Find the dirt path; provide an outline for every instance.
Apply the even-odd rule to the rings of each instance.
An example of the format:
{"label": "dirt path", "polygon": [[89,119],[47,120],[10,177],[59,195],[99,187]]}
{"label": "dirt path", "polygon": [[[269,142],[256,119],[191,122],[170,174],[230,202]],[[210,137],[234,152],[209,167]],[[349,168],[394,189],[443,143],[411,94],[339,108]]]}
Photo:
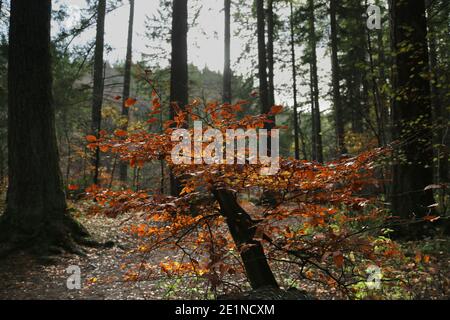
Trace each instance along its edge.
{"label": "dirt path", "polygon": [[[155,299],[157,295],[165,295],[156,287],[159,283],[135,283],[123,281],[124,272],[121,267],[129,257],[126,252],[135,247],[135,240],[122,231],[123,227],[123,220],[116,220],[101,218],[80,219],[95,238],[102,240],[113,240],[117,246],[109,249],[86,249],[87,253],[86,257],[69,255],[65,255],[54,258],[53,261],[39,261],[34,258],[24,254],[11,256],[4,260],[0,261],[0,299],[130,299]],[[71,266],[76,266],[80,268],[82,286],[81,290],[69,290],[67,286],[68,277],[72,275],[65,270]],[[131,219],[126,223],[132,223]]]}

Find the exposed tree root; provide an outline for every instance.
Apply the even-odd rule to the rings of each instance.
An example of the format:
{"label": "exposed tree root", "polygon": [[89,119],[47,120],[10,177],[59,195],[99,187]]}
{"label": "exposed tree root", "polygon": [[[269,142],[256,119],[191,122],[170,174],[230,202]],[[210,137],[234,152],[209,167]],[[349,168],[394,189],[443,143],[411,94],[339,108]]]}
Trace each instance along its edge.
{"label": "exposed tree root", "polygon": [[59,219],[51,220],[47,220],[39,225],[26,228],[4,217],[0,221],[0,259],[19,251],[26,252],[38,257],[46,257],[66,253],[84,256],[86,252],[84,247],[97,248],[111,248],[115,244],[109,241],[104,243],[97,241],[91,237],[88,231],[68,213],[62,215]]}

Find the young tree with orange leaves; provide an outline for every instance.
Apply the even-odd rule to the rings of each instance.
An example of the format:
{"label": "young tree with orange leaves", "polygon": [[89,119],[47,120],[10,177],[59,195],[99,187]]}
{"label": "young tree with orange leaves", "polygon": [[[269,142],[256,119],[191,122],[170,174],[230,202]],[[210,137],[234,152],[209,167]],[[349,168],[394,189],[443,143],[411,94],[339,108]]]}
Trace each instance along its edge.
{"label": "young tree with orange leaves", "polygon": [[[179,140],[172,138],[176,128],[185,128],[188,117],[209,125],[201,133],[207,135],[207,130],[214,129],[226,136],[229,129],[249,130],[263,128],[270,118],[282,111],[275,106],[269,114],[239,118],[237,113],[246,105],[245,100],[233,105],[213,103],[206,105],[192,104],[176,114],[175,119],[165,123],[166,133],[159,134],[142,131],[129,132],[125,140],[114,135],[106,135],[89,147],[118,153],[123,160],[128,161],[134,166],[142,166],[147,162],[165,159],[182,183],[182,191],[178,197],[150,194],[146,191],[120,191],[104,190],[94,186],[88,189],[88,195],[98,203],[92,208],[113,217],[128,211],[144,212],[146,219],[143,223],[128,230],[144,240],[138,251],[147,253],[157,250],[179,250],[182,254],[181,261],[161,261],[161,270],[168,275],[188,274],[208,279],[215,288],[240,275],[245,275],[253,289],[268,287],[278,288],[280,279],[276,276],[286,265],[293,266],[298,280],[319,282],[351,294],[352,281],[363,281],[366,267],[371,264],[382,264],[384,260],[400,252],[395,243],[377,238],[377,232],[383,225],[385,214],[375,206],[377,199],[361,196],[366,186],[378,184],[372,174],[377,165],[375,160],[388,152],[379,148],[356,157],[325,164],[313,163],[291,159],[280,159],[280,170],[273,175],[261,175],[262,163],[250,164],[250,158],[238,165],[238,156],[214,163],[199,162],[194,146],[199,140],[194,129],[188,130],[187,148],[195,154],[183,154],[185,163],[175,164],[171,155]],[[256,191],[260,193],[277,191],[278,199],[274,207],[250,206],[241,196]],[[217,143],[208,139],[201,142],[202,151],[217,156]],[[151,114],[160,113],[160,101],[155,97]],[[131,270],[128,279],[138,280],[138,275]]]}

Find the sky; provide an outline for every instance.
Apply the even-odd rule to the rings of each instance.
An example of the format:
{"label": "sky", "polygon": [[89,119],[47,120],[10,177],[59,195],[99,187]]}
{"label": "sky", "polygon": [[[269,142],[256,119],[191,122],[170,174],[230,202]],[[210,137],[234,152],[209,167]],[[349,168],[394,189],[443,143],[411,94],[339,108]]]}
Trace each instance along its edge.
{"label": "sky", "polygon": [[[203,66],[207,65],[211,70],[218,71],[223,71],[223,31],[224,19],[222,11],[222,0],[206,0],[202,12],[197,23],[208,33],[205,35],[201,34],[196,27],[189,35],[189,61],[198,66]],[[129,6],[126,0],[125,5],[109,14],[106,19],[105,26],[105,42],[114,49],[106,57],[110,62],[123,61],[126,53],[127,33],[129,14]],[[156,13],[158,0],[135,0],[135,16],[133,50],[134,58],[139,59],[142,53],[148,52],[146,45],[148,41],[145,38],[145,25],[146,17]],[[79,9],[85,7],[85,0],[60,0],[60,2],[70,6],[72,10],[71,15],[72,18],[65,22],[67,26],[74,26],[79,18]],[[75,43],[84,43],[95,36],[95,28],[93,27],[80,36]],[[232,54],[232,59],[235,60],[240,53],[240,48],[242,44],[238,39],[233,39]]]}
{"label": "sky", "polygon": [[[222,72],[223,68],[224,58],[223,29],[224,29],[223,0],[206,0],[202,2],[203,8],[198,19],[198,27],[190,30],[188,38],[189,46],[188,50],[189,62],[200,68],[207,67],[212,70]],[[112,63],[124,60],[126,53],[127,33],[129,14],[129,4],[124,0],[124,5],[106,16],[105,35],[105,41],[113,50],[105,58]],[[134,60],[139,60],[143,54],[150,52],[146,46],[149,42],[145,38],[145,18],[157,12],[159,0],[135,0],[135,14],[133,52]],[[327,76],[331,68],[329,58],[324,57],[325,50],[319,48],[318,53],[319,70],[322,83],[320,87],[324,95],[328,90],[328,84],[329,80]],[[80,16],[80,9],[85,7],[86,0],[58,0],[63,4],[69,6],[71,10],[70,17],[65,23],[67,27],[75,26]],[[231,54],[232,63],[236,62],[245,44],[244,40],[232,37]],[[275,81],[278,86],[290,82],[291,71],[286,69],[283,73],[277,68]],[[83,44],[95,38],[95,28],[92,27],[75,40],[75,44]],[[256,67],[248,62],[239,64],[239,69],[234,68],[234,72],[240,74],[248,74],[250,69]],[[284,92],[278,95],[279,103],[292,105],[291,92]],[[322,110],[329,108],[329,102],[322,99]],[[298,88],[303,95],[310,89],[306,86]],[[238,25],[232,22],[232,36]]]}

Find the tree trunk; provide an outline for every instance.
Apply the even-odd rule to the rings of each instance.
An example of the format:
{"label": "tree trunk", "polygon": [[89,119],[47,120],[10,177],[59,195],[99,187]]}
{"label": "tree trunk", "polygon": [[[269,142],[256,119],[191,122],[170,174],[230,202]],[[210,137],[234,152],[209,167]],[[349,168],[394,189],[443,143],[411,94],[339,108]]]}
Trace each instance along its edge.
{"label": "tree trunk", "polygon": [[348,96],[347,97],[347,109],[350,116],[352,132],[359,134],[364,134],[364,118],[366,117],[365,110],[367,105],[363,90],[365,74],[366,58],[366,30],[365,19],[361,18],[364,13],[364,9],[360,0],[352,0],[343,8],[348,22],[348,30],[345,30],[348,35],[348,43],[349,47],[346,56],[348,70],[346,70]]}
{"label": "tree trunk", "polygon": [[290,25],[291,59],[292,68],[293,88],[294,110],[294,137],[295,155],[295,159],[298,160],[300,159],[300,143],[299,128],[300,124],[298,112],[298,100],[297,94],[298,96],[297,83],[297,71],[296,58],[295,47],[294,28],[294,24],[293,5],[290,1]]}
{"label": "tree trunk", "polygon": [[264,287],[271,287],[278,288],[277,282],[271,270],[266,258],[263,247],[260,241],[254,239],[256,228],[256,222],[252,220],[250,216],[238,203],[235,195],[231,191],[223,190],[215,190],[213,193],[220,206],[221,213],[226,219],[230,232],[239,251],[243,262],[248,279],[253,289],[258,289]]}
{"label": "tree trunk", "polygon": [[[187,45],[188,23],[188,8],[186,0],[174,0],[173,3],[172,37],[171,42],[172,46],[171,61],[171,76],[170,99],[171,106],[170,109],[170,120],[174,119],[178,108],[183,110],[188,103],[188,58]],[[171,172],[170,176],[171,188],[171,196],[178,196],[182,189],[181,183]]]}
{"label": "tree trunk", "polygon": [[[103,96],[104,90],[104,39],[105,27],[106,5],[106,0],[98,0],[97,16],[96,39],[94,58],[94,68],[93,91],[92,114],[92,134],[97,137],[99,137],[101,129]],[[93,176],[93,183],[97,185],[99,181],[100,153],[99,147],[95,151],[93,162],[94,169]]]}
{"label": "tree trunk", "polygon": [[[129,122],[129,109],[126,105],[126,101],[130,98],[131,76],[132,58],[133,30],[134,20],[135,2],[134,0],[130,0],[130,12],[128,30],[127,50],[126,57],[124,75],[123,99],[122,108],[122,116],[124,121],[123,130],[127,131]],[[126,184],[128,179],[128,164],[121,161],[119,170],[120,180],[122,183]]]}
{"label": "tree trunk", "polygon": [[[397,0],[393,0],[392,5],[394,37],[394,46],[396,50],[395,65],[394,90],[397,96],[394,103],[393,112],[393,139],[401,142],[396,153],[397,158],[393,168],[392,209],[394,214],[408,220],[414,217],[421,218],[429,213],[428,206],[434,203],[432,190],[424,191],[427,186],[433,184],[432,114],[430,84],[421,74],[428,72],[429,60],[427,41],[427,26],[424,1],[408,2]],[[427,234],[425,227],[430,224],[416,224],[397,228],[397,237],[418,238]],[[411,48],[405,51],[405,46]]]}
{"label": "tree trunk", "polygon": [[345,146],[345,136],[342,106],[341,100],[340,87],[340,70],[338,56],[338,29],[336,17],[337,11],[337,0],[330,0],[330,12],[331,34],[331,47],[332,69],[332,80],[333,94],[334,116],[335,124],[336,144],[338,152],[340,155],[348,153]]}
{"label": "tree trunk", "polygon": [[[389,143],[390,139],[390,124],[389,117],[390,109],[388,97],[385,89],[383,89],[387,87],[387,76],[385,71],[386,67],[387,61],[385,53],[385,45],[383,36],[384,34],[384,23],[382,20],[382,26],[381,30],[378,30],[377,35],[378,57],[379,79],[380,96],[382,109],[381,110],[380,117],[383,124],[383,129],[384,131],[383,136],[385,144]],[[381,5],[379,2],[376,4]]]}
{"label": "tree trunk", "polygon": [[434,144],[438,146],[436,152],[436,157],[438,160],[437,167],[436,182],[441,183],[442,170],[441,161],[444,157],[442,150],[443,148],[443,140],[446,120],[442,119],[443,113],[443,109],[440,90],[437,85],[440,81],[440,75],[438,64],[438,57],[437,48],[436,31],[433,22],[429,21],[428,25],[429,33],[429,47],[430,69],[433,81],[431,83],[431,90],[433,117],[434,126],[436,127],[434,138]]}
{"label": "tree trunk", "polygon": [[0,222],[0,239],[8,244],[7,247],[26,249],[36,253],[48,253],[54,250],[66,249],[72,252],[76,251],[75,241],[82,241],[88,234],[85,229],[73,220],[67,209],[59,162],[56,135],[54,109],[52,102],[52,80],[50,38],[51,0],[42,0],[38,1],[12,1],[11,8],[9,42],[9,57],[8,88],[9,92],[8,131],[9,164],[8,171],[9,180],[6,211]]}
{"label": "tree trunk", "polygon": [[367,68],[368,66],[367,55],[369,50],[367,40],[367,28],[364,19],[360,19],[366,12],[367,5],[366,7],[362,2],[358,0],[356,5],[355,20],[357,22],[356,47],[356,62],[362,66],[354,68],[355,73],[355,77],[357,80],[358,88],[362,88],[357,91],[359,103],[357,105],[358,109],[356,110],[357,120],[357,125],[358,127],[356,132],[363,134],[365,130],[373,128],[369,114],[369,93],[368,72]]}
{"label": "tree trunk", "polygon": [[310,102],[311,118],[311,159],[313,160],[317,160],[317,137],[316,133],[317,131],[316,127],[315,114],[315,107],[314,90],[313,79],[312,70],[312,66],[310,62],[309,67],[310,67],[309,74],[310,78],[309,89]]}
{"label": "tree trunk", "polygon": [[275,98],[274,75],[274,18],[274,13],[273,9],[274,5],[274,0],[268,0],[267,17],[267,31],[268,35],[267,46],[268,70],[268,75],[269,97],[269,106],[272,107],[275,103]]}
{"label": "tree trunk", "polygon": [[[440,79],[445,79],[438,64],[438,46],[436,36],[437,31],[433,22],[428,20],[428,30],[430,67],[431,79],[433,80],[431,83],[431,98],[433,114],[433,127],[434,135],[433,139],[434,151],[434,158],[438,160],[435,164],[435,184],[439,185],[448,183],[448,152],[445,140],[448,118],[446,118],[445,105],[442,98],[443,96],[441,88],[439,87]],[[439,196],[439,207],[442,214],[445,214],[445,199],[446,193],[444,189],[441,188]],[[432,16],[434,11],[431,9],[429,0],[426,5],[429,7],[428,16]],[[447,225],[450,226],[450,225],[447,221]]]}
{"label": "tree trunk", "polygon": [[3,146],[0,145],[0,188],[2,188],[5,181],[5,156]]}
{"label": "tree trunk", "polygon": [[225,60],[224,64],[223,87],[223,103],[232,103],[232,82],[231,59],[231,0],[224,0],[225,23],[224,42],[224,54]]}
{"label": "tree trunk", "polygon": [[309,43],[311,51],[311,84],[313,104],[312,105],[313,138],[313,160],[323,163],[322,131],[321,133],[321,115],[320,110],[318,78],[317,63],[316,41],[315,20],[314,5],[313,0],[308,0],[309,10]]}
{"label": "tree trunk", "polygon": [[[270,103],[268,79],[267,70],[267,58],[265,38],[265,21],[264,4],[264,0],[255,0],[256,4],[257,18],[257,27],[258,49],[258,63],[259,77],[261,112],[264,114],[269,113],[271,108]],[[267,125],[266,125],[266,127],[272,127]]]}
{"label": "tree trunk", "polygon": [[378,82],[376,77],[375,66],[373,55],[372,43],[370,34],[368,31],[367,36],[367,49],[369,60],[370,73],[371,81],[371,86],[374,102],[374,107],[376,122],[376,135],[378,142],[378,146],[382,147],[386,146],[385,130],[385,123],[383,120],[383,111],[386,107],[383,103],[379,86]]}

